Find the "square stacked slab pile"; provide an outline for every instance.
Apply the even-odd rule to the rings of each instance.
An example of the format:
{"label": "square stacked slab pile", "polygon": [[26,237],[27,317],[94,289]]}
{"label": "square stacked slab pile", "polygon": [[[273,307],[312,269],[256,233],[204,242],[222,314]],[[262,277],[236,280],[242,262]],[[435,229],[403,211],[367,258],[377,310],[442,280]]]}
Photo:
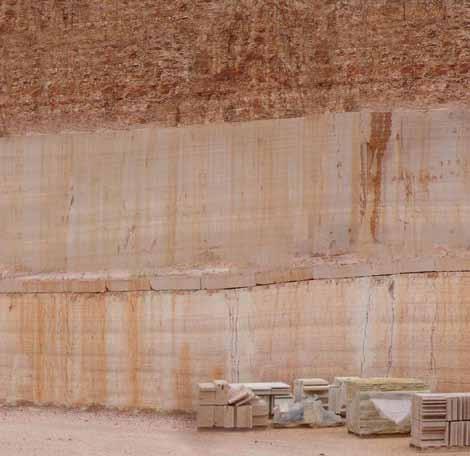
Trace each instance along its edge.
{"label": "square stacked slab pile", "polygon": [[412,416],[411,445],[422,449],[431,448],[460,447],[470,446],[470,393],[440,393],[436,394],[416,394],[413,399]]}
{"label": "square stacked slab pile", "polygon": [[249,429],[269,425],[269,410],[268,403],[254,394],[252,390],[243,385],[230,385],[224,380],[216,380],[213,382],[198,384],[199,404],[197,410],[197,428]]}
{"label": "square stacked slab pile", "polygon": [[405,434],[410,433],[411,429],[410,419],[412,398],[415,392],[429,392],[428,386],[422,380],[407,378],[362,378],[346,382],[346,396],[351,398],[347,405],[346,422],[348,431],[359,436],[366,436],[390,434]]}

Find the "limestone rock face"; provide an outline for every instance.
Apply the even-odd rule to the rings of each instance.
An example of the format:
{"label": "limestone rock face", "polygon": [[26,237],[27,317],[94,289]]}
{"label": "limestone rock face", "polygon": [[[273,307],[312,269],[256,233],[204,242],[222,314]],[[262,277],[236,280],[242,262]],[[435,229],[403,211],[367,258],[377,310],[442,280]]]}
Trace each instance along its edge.
{"label": "limestone rock face", "polygon": [[470,104],[470,40],[468,29],[470,6],[467,0],[432,1],[322,0],[297,1],[275,0],[142,0],[135,2],[120,0],[90,0],[63,3],[2,0],[0,11],[0,51],[1,55],[0,88],[0,134],[59,130],[92,129],[158,122],[167,125],[296,117],[323,111],[352,111],[367,107],[382,111],[397,107],[424,107],[451,103]]}
{"label": "limestone rock face", "polygon": [[388,277],[309,281],[228,291],[164,292],[0,294],[0,402],[26,401],[72,405],[96,404],[123,407],[155,407],[166,410],[191,409],[197,405],[197,383],[215,377],[234,382],[282,380],[291,383],[295,378],[319,376],[329,378],[339,375],[414,377],[421,378],[437,391],[463,391],[470,381],[470,370],[468,363],[470,312],[470,273],[441,274],[407,274]]}
{"label": "limestone rock face", "polygon": [[[189,127],[175,129],[148,127],[140,130],[86,134],[43,135],[0,139],[0,252],[0,270],[7,276],[53,273],[112,275],[122,273],[134,275],[178,270],[208,269],[258,273],[255,277],[221,278],[204,275],[202,281],[212,287],[268,283],[260,270],[305,267],[301,276],[284,274],[284,281],[334,277],[352,277],[386,273],[446,270],[469,270],[470,238],[470,112],[437,110],[425,112],[411,111],[327,114],[304,118]],[[313,270],[307,269],[326,259],[344,264],[339,271],[326,264]]]}

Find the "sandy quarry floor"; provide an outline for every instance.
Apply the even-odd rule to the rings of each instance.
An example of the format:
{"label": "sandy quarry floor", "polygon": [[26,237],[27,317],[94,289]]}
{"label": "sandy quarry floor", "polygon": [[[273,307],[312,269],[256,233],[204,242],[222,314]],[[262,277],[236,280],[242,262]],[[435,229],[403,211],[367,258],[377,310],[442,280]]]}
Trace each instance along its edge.
{"label": "sandy quarry floor", "polygon": [[[405,438],[360,439],[347,433],[344,428],[323,430],[317,429],[272,429],[242,432],[207,431],[197,432],[193,420],[186,416],[165,416],[146,414],[125,414],[106,411],[91,412],[85,411],[65,411],[56,409],[26,408],[0,408],[0,456],[56,456],[91,455],[95,456],[148,455],[193,455],[216,456],[222,455],[249,456],[343,456],[388,455],[392,456],[420,454],[409,447],[409,440]],[[465,453],[444,452],[447,456],[452,454],[461,455]]]}

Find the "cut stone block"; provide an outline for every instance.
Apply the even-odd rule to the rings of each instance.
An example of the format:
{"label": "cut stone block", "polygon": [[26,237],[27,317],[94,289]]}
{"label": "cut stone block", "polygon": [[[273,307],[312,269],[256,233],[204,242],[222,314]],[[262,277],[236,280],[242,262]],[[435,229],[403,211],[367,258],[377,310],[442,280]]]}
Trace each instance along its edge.
{"label": "cut stone block", "polygon": [[197,411],[197,428],[210,428],[214,427],[215,411],[215,407],[211,405],[199,405]]}
{"label": "cut stone block", "polygon": [[88,280],[72,279],[70,280],[64,280],[64,291],[67,292],[92,293],[102,293],[106,291],[106,280]]}
{"label": "cut stone block", "polygon": [[239,288],[252,287],[256,285],[254,274],[248,273],[225,273],[223,274],[207,274],[202,276],[201,288],[211,290],[224,289]]}
{"label": "cut stone block", "polygon": [[24,285],[26,288],[27,292],[48,293],[64,293],[64,280],[32,280],[30,281],[25,281]]}
{"label": "cut stone block", "polygon": [[15,279],[6,279],[0,281],[0,292],[5,293],[64,293],[64,281],[59,279],[57,280],[41,280],[33,279],[29,280]]}
{"label": "cut stone block", "polygon": [[252,407],[253,406],[249,405],[236,406],[236,428],[242,429],[247,428],[253,428],[253,422]]}
{"label": "cut stone block", "polygon": [[0,280],[0,293],[20,293],[25,292],[21,281],[13,279],[3,279],[5,280]]}
{"label": "cut stone block", "polygon": [[313,280],[313,272],[312,268],[308,267],[309,268],[298,268],[282,270],[276,270],[259,272],[255,274],[256,284],[260,285],[264,285],[276,283],[282,283],[287,282],[298,281]]}
{"label": "cut stone block", "polygon": [[183,275],[170,275],[166,276],[159,276],[151,278],[150,281],[151,288],[156,291],[175,290],[197,290],[201,289],[201,279],[199,276]]}
{"label": "cut stone block", "polygon": [[269,426],[270,423],[268,415],[263,415],[265,416],[259,416],[253,417],[253,427],[265,427]]}
{"label": "cut stone block", "polygon": [[[352,398],[352,393],[348,387],[348,384],[356,380],[359,380],[359,377],[351,376],[348,377],[344,376],[342,377],[335,377],[333,383],[334,388],[331,389],[331,393],[329,392],[329,401],[330,399],[330,395],[336,394],[336,396],[333,400],[332,404],[335,403],[335,408],[330,410],[340,415],[345,416],[346,414],[347,404],[351,402]],[[329,406],[330,408],[330,401]]]}
{"label": "cut stone block", "polygon": [[342,264],[344,265],[331,264],[313,265],[313,275],[315,279],[333,279],[346,278],[366,276],[370,276],[372,272],[371,264],[367,263],[357,263],[353,264]]}
{"label": "cut stone block", "polygon": [[114,292],[137,291],[146,291],[150,290],[150,283],[149,279],[145,278],[134,278],[136,279],[114,280],[109,280],[105,283],[108,290]]}
{"label": "cut stone block", "polygon": [[224,428],[230,429],[235,427],[235,407],[233,406],[224,406]]}
{"label": "cut stone block", "polygon": [[227,406],[220,405],[216,405],[214,408],[214,423],[215,427],[225,427],[225,407]]}
{"label": "cut stone block", "polygon": [[261,399],[256,399],[252,401],[250,405],[252,406],[253,417],[257,417],[268,416],[269,414],[269,406],[267,402],[265,400]]}
{"label": "cut stone block", "polygon": [[229,385],[227,381],[223,380],[214,380],[216,396],[215,400],[217,405],[224,405],[228,404],[229,394]]}
{"label": "cut stone block", "polygon": [[338,385],[331,385],[329,386],[328,395],[328,410],[329,410],[339,415],[341,412],[341,408],[339,405],[339,399],[340,389]]}
{"label": "cut stone block", "polygon": [[216,386],[212,383],[199,383],[198,386],[198,393],[199,405],[216,405]]}

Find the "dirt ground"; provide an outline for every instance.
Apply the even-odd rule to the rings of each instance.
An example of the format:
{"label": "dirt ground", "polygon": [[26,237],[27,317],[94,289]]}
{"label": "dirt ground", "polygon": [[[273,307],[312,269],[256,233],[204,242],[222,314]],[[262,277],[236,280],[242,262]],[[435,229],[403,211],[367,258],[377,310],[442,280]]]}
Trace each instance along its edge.
{"label": "dirt ground", "polygon": [[[22,407],[18,408],[0,408],[0,456],[79,456],[89,455],[98,456],[193,455],[216,456],[226,455],[247,456],[330,456],[401,455],[422,454],[410,448],[408,438],[361,439],[347,433],[346,428],[324,429],[273,429],[239,432],[211,431],[197,431],[193,419],[188,416],[119,413],[110,411],[65,411],[60,409]],[[445,452],[446,456],[466,453]]]}

